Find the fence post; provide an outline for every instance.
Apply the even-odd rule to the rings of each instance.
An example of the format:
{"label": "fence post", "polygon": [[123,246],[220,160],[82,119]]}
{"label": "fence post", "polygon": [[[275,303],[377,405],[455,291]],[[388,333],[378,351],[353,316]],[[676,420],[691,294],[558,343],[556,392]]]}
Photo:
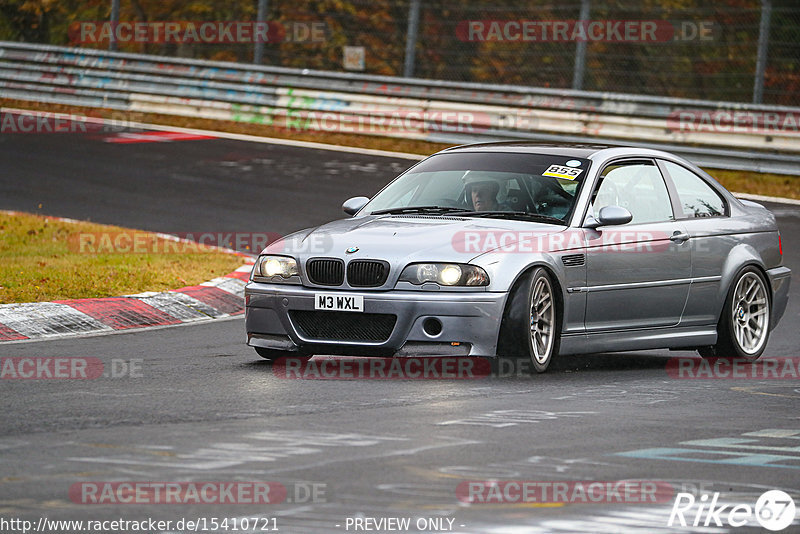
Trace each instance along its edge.
{"label": "fence post", "polygon": [[109,51],[117,51],[116,30],[117,26],[119,22],[120,4],[120,0],[111,0],[111,11],[110,18],[111,32],[109,40]]}
{"label": "fence post", "polygon": [[760,24],[756,68],[753,95],[753,104],[761,104],[763,100],[764,81],[766,65],[768,57],[767,55],[768,49],[772,7],[771,0],[762,0],[761,18]]}
{"label": "fence post", "polygon": [[[259,65],[263,62],[264,43],[259,40],[261,39],[256,39],[254,46],[254,50],[253,63]],[[268,0],[258,0],[258,2],[256,22],[266,22],[268,6]]]}
{"label": "fence post", "polygon": [[405,77],[413,77],[415,68],[415,53],[418,30],[419,16],[420,0],[411,0],[409,8],[408,25],[406,41],[405,56],[403,75]]}
{"label": "fence post", "polygon": [[[581,90],[583,86],[585,66],[585,59],[587,44],[588,43],[584,40],[577,42],[575,55],[572,88],[576,90]],[[590,12],[590,0],[581,0],[581,4],[579,18],[579,23],[584,25],[584,22],[589,20]]]}

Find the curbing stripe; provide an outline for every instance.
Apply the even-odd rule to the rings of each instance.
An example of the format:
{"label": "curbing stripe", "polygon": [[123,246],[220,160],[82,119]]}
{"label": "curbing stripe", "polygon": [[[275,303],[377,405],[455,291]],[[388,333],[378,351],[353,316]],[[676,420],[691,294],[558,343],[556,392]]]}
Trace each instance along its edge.
{"label": "curbing stripe", "polygon": [[217,286],[197,285],[179,289],[175,291],[192,297],[218,310],[230,315],[236,315],[244,313],[244,301],[242,297],[233,293],[227,291]]}
{"label": "curbing stripe", "polygon": [[19,340],[30,339],[26,336],[25,336],[2,324],[0,324],[0,341],[4,341]]}
{"label": "curbing stripe", "polygon": [[228,278],[233,278],[246,282],[249,280],[249,271],[245,272],[239,272],[235,271],[231,273],[227,275],[224,276]]}
{"label": "curbing stripe", "polygon": [[225,314],[206,304],[188,295],[178,292],[169,292],[165,293],[159,293],[148,296],[140,297],[141,301],[169,315],[178,319],[182,322],[190,322],[224,316]]}
{"label": "curbing stripe", "polygon": [[204,283],[199,286],[214,287],[237,296],[242,299],[244,299],[244,289],[246,282],[236,277],[220,277]]}
{"label": "curbing stripe", "polygon": [[[154,292],[118,297],[67,300],[48,302],[0,305],[0,343],[26,342],[59,337],[111,334],[126,330],[159,328],[237,316],[244,313],[244,280],[226,275],[198,285],[160,293]],[[249,272],[252,268],[253,258],[247,257],[244,268]]]}
{"label": "curbing stripe", "polygon": [[109,298],[97,298],[62,301],[55,302],[65,304],[87,315],[116,330],[150,326],[161,326],[181,323],[180,320],[157,309],[140,300],[122,297],[113,297]]}
{"label": "curbing stripe", "polygon": [[204,135],[176,132],[162,131],[164,132],[148,132],[139,134],[131,133],[121,133],[111,137],[107,137],[103,139],[104,142],[118,144],[152,143],[157,142],[166,142],[192,140],[214,139],[215,137]]}
{"label": "curbing stripe", "polygon": [[66,304],[51,302],[0,305],[0,322],[30,339],[37,338],[81,334],[106,331],[112,331],[112,328],[81,312]]}

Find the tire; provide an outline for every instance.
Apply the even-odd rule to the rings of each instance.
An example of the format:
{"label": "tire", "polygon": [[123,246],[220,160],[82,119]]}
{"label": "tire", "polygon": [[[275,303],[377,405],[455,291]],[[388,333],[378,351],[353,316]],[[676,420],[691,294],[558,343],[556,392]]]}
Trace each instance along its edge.
{"label": "tire", "polygon": [[273,361],[279,358],[284,357],[295,357],[303,359],[308,359],[312,357],[308,355],[299,355],[294,352],[285,351],[273,349],[258,347],[253,347],[258,354],[258,355],[267,360]]}
{"label": "tire", "polygon": [[759,270],[752,266],[745,268],[737,274],[728,292],[718,325],[718,339],[716,345],[699,349],[700,355],[704,357],[719,357],[743,359],[749,362],[754,362],[761,356],[767,344],[770,329],[771,307],[770,293],[765,278]]}
{"label": "tire", "polygon": [[498,351],[503,356],[529,359],[533,370],[539,373],[545,372],[550,364],[554,355],[558,354],[560,339],[560,319],[559,300],[556,293],[556,287],[547,271],[542,268],[536,268],[528,275],[519,281],[511,296],[501,328]]}

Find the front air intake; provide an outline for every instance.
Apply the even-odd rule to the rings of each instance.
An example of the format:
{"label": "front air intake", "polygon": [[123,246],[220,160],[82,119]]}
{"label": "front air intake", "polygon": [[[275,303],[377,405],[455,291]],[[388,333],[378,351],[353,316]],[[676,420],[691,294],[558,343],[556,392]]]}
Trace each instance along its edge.
{"label": "front air intake", "polygon": [[397,315],[389,314],[377,314],[346,312],[328,311],[293,310],[288,313],[292,322],[303,337],[313,340],[361,342],[385,342],[391,335],[397,319]]}

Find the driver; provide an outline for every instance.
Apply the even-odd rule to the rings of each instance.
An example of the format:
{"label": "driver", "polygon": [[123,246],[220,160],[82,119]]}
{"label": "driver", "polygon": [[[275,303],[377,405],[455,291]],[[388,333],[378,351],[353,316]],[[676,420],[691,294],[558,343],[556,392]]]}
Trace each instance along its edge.
{"label": "driver", "polygon": [[475,211],[510,211],[509,207],[503,203],[498,202],[497,198],[500,188],[500,184],[486,173],[473,171],[468,171],[464,178],[468,196],[471,201]]}

